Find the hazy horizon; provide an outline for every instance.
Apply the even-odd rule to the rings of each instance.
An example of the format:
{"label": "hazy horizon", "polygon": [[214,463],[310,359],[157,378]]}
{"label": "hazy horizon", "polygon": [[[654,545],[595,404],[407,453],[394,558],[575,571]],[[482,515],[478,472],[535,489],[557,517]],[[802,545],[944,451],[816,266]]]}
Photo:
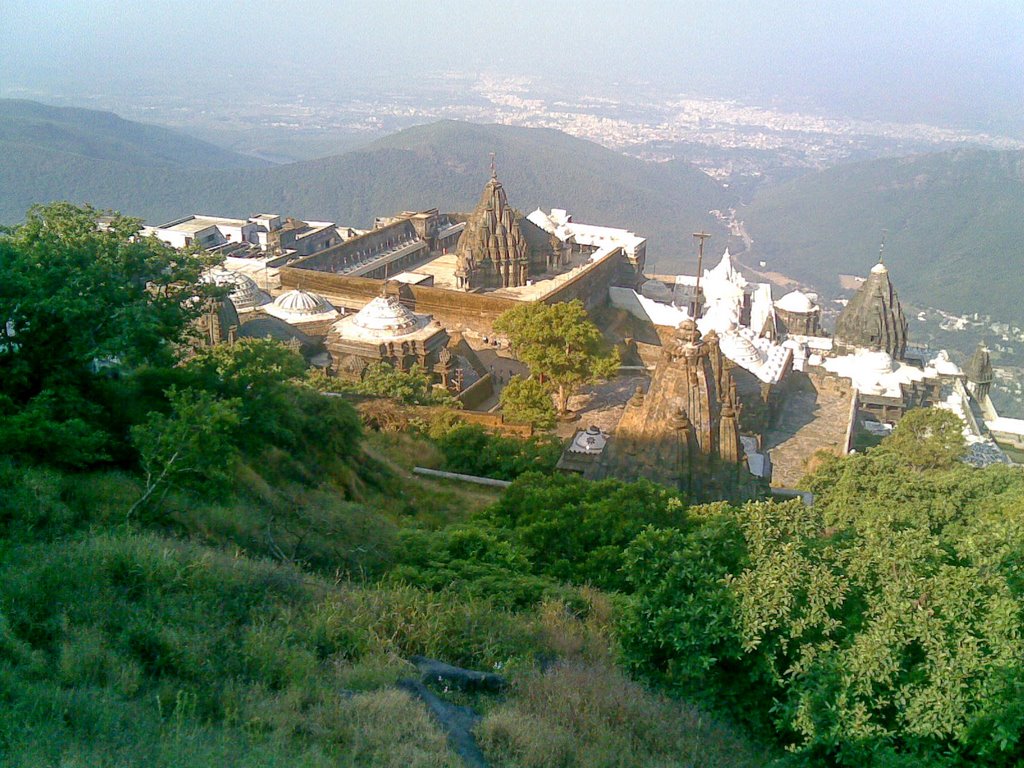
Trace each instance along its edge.
{"label": "hazy horizon", "polygon": [[175,0],[128,6],[108,0],[70,0],[55,8],[27,0],[5,0],[5,24],[0,30],[0,63],[6,94],[22,89],[55,93],[72,102],[99,92],[143,99],[162,90],[179,94],[195,88],[233,98],[375,90],[416,88],[417,80],[445,71],[533,77],[595,90],[650,84],[658,88],[863,118],[929,123],[1024,135],[1024,4],[989,0],[959,11],[934,3],[792,3],[780,10],[747,0],[732,3],[645,1],[626,4],[604,2],[551,4],[532,1],[486,9],[463,0],[425,5],[410,2],[337,4],[308,0],[286,9],[265,0],[213,0],[198,6]]}

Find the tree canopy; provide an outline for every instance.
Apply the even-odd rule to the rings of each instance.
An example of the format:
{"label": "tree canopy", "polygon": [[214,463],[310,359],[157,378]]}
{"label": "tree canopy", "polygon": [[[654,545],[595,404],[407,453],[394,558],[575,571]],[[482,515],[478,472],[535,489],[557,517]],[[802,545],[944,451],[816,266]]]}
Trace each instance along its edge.
{"label": "tree canopy", "polygon": [[617,350],[610,350],[580,300],[550,304],[538,302],[527,303],[506,311],[494,323],[495,330],[508,336],[514,353],[540,381],[550,381],[556,389],[556,400],[559,413],[566,413],[568,399],[574,389],[583,384],[610,377],[617,371],[619,360]]}

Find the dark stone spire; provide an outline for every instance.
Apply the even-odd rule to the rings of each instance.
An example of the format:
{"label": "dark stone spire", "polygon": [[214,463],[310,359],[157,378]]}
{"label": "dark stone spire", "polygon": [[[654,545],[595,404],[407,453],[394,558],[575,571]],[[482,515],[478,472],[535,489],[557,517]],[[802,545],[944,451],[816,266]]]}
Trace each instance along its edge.
{"label": "dark stone spire", "polygon": [[861,347],[884,350],[894,359],[904,359],[907,341],[908,325],[897,295],[890,281],[888,270],[881,261],[873,267],[869,276],[838,318],[835,338],[840,345],[848,347]]}
{"label": "dark stone spire", "polygon": [[988,396],[994,377],[993,367],[988,349],[984,342],[980,342],[965,369],[965,373],[976,398],[983,399]]}
{"label": "dark stone spire", "polygon": [[520,227],[517,214],[509,204],[505,192],[492,167],[492,176],[488,181],[478,204],[469,218],[456,250],[456,274],[459,287],[463,289],[514,287],[525,285],[528,277],[529,249]]}

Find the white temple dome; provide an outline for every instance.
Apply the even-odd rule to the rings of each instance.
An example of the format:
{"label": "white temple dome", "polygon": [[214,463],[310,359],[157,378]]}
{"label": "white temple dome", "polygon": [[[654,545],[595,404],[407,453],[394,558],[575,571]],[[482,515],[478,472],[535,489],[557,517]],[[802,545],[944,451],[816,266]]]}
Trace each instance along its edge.
{"label": "white temple dome", "polygon": [[871,268],[871,273],[875,274],[879,274],[886,273],[888,270],[884,263],[879,262]]}
{"label": "white temple dome", "polygon": [[719,343],[724,354],[734,362],[746,369],[758,367],[765,361],[761,353],[747,336],[740,332],[733,331],[722,335]]}
{"label": "white temple dome", "polygon": [[775,303],[776,308],[788,312],[796,314],[808,314],[814,312],[817,308],[814,303],[808,295],[798,290],[794,290],[784,296]]}
{"label": "white temple dome", "polygon": [[864,352],[860,355],[861,363],[865,372],[870,372],[879,375],[887,374],[893,372],[893,358],[885,351],[877,350],[879,351],[868,351]]}
{"label": "white temple dome", "polygon": [[429,316],[417,316],[402,304],[396,296],[378,296],[362,308],[352,319],[353,324],[368,331],[397,336],[412,332],[426,325],[430,320]]}
{"label": "white temple dome", "polygon": [[290,322],[310,322],[334,319],[338,314],[337,310],[321,295],[299,289],[293,289],[282,294],[269,306],[264,309],[268,314]]}
{"label": "white temple dome", "polygon": [[230,287],[229,297],[238,311],[242,312],[254,309],[268,302],[270,298],[260,290],[256,282],[250,277],[242,273],[229,270],[223,267],[217,267],[205,273],[202,279],[204,282],[211,283],[219,287]]}

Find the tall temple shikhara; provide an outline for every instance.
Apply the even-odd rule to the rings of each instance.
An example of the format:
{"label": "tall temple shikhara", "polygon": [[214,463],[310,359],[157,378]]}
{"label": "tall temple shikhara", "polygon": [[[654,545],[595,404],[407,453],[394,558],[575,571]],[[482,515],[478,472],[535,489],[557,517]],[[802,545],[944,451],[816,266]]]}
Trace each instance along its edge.
{"label": "tall temple shikhara", "polygon": [[492,174],[475,209],[469,218],[456,250],[456,284],[458,289],[468,291],[472,290],[517,287],[526,285],[529,274],[529,248],[520,227],[518,214],[509,204],[504,190],[492,165]]}
{"label": "tall temple shikhara", "polygon": [[887,353],[895,360],[904,360],[908,334],[908,324],[897,295],[890,281],[887,267],[880,261],[872,268],[869,276],[841,313],[837,321],[835,340],[839,347],[876,349]]}

